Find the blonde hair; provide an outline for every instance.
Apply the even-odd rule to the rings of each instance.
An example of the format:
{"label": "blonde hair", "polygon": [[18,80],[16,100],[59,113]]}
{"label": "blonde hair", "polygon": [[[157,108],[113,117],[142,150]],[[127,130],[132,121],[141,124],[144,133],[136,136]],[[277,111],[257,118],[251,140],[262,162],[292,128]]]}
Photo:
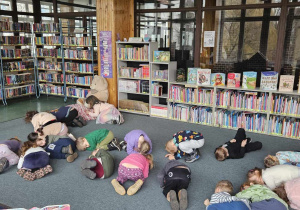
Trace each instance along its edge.
{"label": "blonde hair", "polygon": [[172,139],[168,141],[167,142],[165,145],[165,150],[169,153],[174,154],[176,151],[172,148],[170,146],[171,143],[173,143],[173,139]]}
{"label": "blonde hair", "polygon": [[262,169],[255,167],[255,168],[248,171],[247,175],[248,181],[252,182],[256,184],[260,184],[257,182],[257,178],[261,177],[262,175]]}
{"label": "blonde hair", "polygon": [[233,186],[231,182],[227,180],[222,180],[218,182],[216,186],[216,190],[218,187],[221,191],[222,192],[226,192],[230,194],[234,193],[233,192]]}
{"label": "blonde hair", "polygon": [[264,160],[264,164],[266,168],[269,168],[276,165],[279,165],[279,161],[277,157],[275,156],[269,155],[267,156],[266,156]]}
{"label": "blonde hair", "polygon": [[215,158],[219,161],[224,161],[226,159],[226,155],[227,155],[225,150],[221,147],[218,147],[215,151]]}
{"label": "blonde hair", "polygon": [[142,142],[140,147],[139,149],[139,153],[143,155],[148,160],[150,169],[152,169],[154,166],[153,160],[153,156],[150,154],[147,153],[150,151],[150,145],[147,141],[143,141],[145,142]]}
{"label": "blonde hair", "polygon": [[246,187],[250,187],[252,182],[248,181],[244,183],[240,186],[240,190],[242,191],[246,189]]}
{"label": "blonde hair", "polygon": [[83,137],[78,137],[78,139],[76,141],[76,146],[79,151],[85,151],[86,149],[84,145],[84,142],[85,138]]}

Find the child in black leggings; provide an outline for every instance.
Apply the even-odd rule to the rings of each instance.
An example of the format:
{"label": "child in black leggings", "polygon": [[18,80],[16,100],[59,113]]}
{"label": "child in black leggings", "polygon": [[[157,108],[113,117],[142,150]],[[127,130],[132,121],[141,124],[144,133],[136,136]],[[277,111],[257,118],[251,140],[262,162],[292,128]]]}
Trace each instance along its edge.
{"label": "child in black leggings", "polygon": [[[158,174],[158,179],[160,183],[160,187],[163,188],[163,193],[166,197],[169,202],[170,202],[171,208],[172,210],[179,209],[187,209],[188,205],[187,194],[187,189],[189,185],[191,178],[191,172],[189,167],[183,163],[180,162],[176,160],[170,160],[165,166]],[[179,198],[179,203],[177,198],[177,197]]]}

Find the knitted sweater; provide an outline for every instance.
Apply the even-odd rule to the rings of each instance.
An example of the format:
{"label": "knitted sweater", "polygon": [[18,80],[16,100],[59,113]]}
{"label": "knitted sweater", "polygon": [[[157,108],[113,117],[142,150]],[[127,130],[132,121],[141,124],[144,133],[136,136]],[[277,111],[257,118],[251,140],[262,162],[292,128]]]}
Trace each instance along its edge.
{"label": "knitted sweater", "polygon": [[120,162],[120,166],[121,165],[124,163],[126,163],[134,165],[141,169],[143,172],[144,178],[147,178],[149,173],[149,163],[146,157],[138,153],[139,154],[131,154],[129,155],[124,159]]}
{"label": "knitted sweater", "polygon": [[285,184],[285,188],[287,195],[288,198],[290,202],[290,207],[292,207],[294,209],[300,209],[300,177],[286,182]]}
{"label": "knitted sweater", "polygon": [[262,170],[262,178],[266,185],[272,190],[273,190],[280,185],[285,182],[291,180],[295,178],[298,178],[300,174],[299,173],[300,169],[296,166],[288,165],[276,165],[272,167],[265,169]]}
{"label": "knitted sweater", "polygon": [[235,195],[237,196],[235,197],[241,198],[248,199],[252,202],[257,202],[262,201],[267,199],[271,199],[273,198],[277,200],[283,204],[288,208],[288,206],[286,202],[282,200],[279,196],[267,187],[263,185],[255,184],[244,190]]}
{"label": "knitted sweater", "polygon": [[148,142],[150,146],[150,150],[149,150],[148,154],[151,154],[152,150],[152,143],[150,139],[146,133],[144,131],[140,130],[133,130],[126,134],[126,136],[124,138],[127,144],[127,153],[130,154],[135,154],[140,153],[136,151],[135,148],[137,149],[138,147],[138,141],[140,136],[143,135],[145,140],[146,141]]}
{"label": "knitted sweater", "polygon": [[100,130],[96,130],[86,135],[85,137],[88,142],[90,146],[90,147],[87,148],[87,150],[92,151],[96,149],[98,143],[102,142],[105,139],[109,132],[109,130],[105,129],[98,129]]}

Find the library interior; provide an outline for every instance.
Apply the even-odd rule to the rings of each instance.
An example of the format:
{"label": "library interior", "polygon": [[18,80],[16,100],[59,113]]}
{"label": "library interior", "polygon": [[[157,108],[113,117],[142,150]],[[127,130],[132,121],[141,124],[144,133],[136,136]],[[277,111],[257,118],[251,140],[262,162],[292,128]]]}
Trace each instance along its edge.
{"label": "library interior", "polygon": [[300,14],[300,0],[0,0],[0,190],[0,209],[27,209],[34,210],[59,209],[63,210],[124,209],[169,209],[174,210],[197,209],[219,210],[228,209],[254,209],[267,210],[300,209]]}

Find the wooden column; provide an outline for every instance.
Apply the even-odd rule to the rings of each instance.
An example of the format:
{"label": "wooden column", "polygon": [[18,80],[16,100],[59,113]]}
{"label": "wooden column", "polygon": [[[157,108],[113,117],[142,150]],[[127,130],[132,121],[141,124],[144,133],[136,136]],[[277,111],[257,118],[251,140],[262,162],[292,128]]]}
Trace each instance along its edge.
{"label": "wooden column", "polygon": [[[112,58],[113,74],[113,78],[107,78],[109,94],[109,98],[108,102],[116,106],[116,108],[118,103],[117,84],[117,66],[116,49],[117,33],[119,33],[121,40],[134,36],[134,0],[97,0],[96,12],[97,22],[97,33],[98,39],[100,31],[112,31]],[[98,74],[101,75],[100,45],[99,38],[97,43],[98,49]]]}

